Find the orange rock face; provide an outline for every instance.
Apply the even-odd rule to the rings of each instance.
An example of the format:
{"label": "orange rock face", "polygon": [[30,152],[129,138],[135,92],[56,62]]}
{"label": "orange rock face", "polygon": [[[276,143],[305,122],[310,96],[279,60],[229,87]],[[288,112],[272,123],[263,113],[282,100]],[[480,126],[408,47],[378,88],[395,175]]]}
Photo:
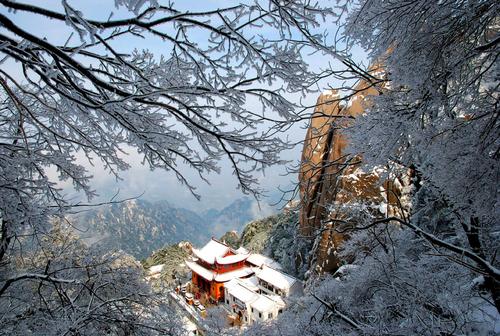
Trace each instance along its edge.
{"label": "orange rock face", "polygon": [[[301,236],[315,240],[315,265],[320,272],[328,272],[336,270],[341,263],[335,253],[345,237],[335,230],[343,219],[348,218],[348,206],[363,202],[368,202],[381,205],[381,216],[387,215],[387,201],[397,202],[389,197],[385,190],[389,187],[393,188],[392,183],[384,183],[385,188],[380,186],[379,175],[375,172],[363,172],[361,157],[349,155],[346,151],[348,143],[348,135],[346,128],[352,124],[355,117],[365,112],[366,105],[368,101],[367,97],[379,94],[375,87],[369,87],[366,82],[360,82],[355,88],[356,93],[351,97],[347,106],[343,107],[339,104],[340,98],[337,92],[333,91],[324,92],[319,98],[305,140],[299,176],[300,198],[301,204],[299,229]],[[339,206],[345,210],[338,210]]]}

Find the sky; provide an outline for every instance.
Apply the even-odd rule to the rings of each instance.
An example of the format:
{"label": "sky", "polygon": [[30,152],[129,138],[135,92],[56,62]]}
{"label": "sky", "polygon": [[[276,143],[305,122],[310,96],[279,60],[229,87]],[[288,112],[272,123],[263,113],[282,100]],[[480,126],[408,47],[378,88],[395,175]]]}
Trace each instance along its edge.
{"label": "sky", "polygon": [[[208,176],[209,184],[204,183],[191,171],[186,169],[185,174],[197,187],[197,191],[201,196],[201,200],[197,201],[186,188],[179,183],[174,175],[168,172],[158,170],[152,171],[141,163],[141,158],[134,149],[125,147],[128,154],[124,155],[127,161],[131,166],[129,170],[120,174],[121,180],[116,180],[115,176],[107,173],[97,161],[95,166],[84,163],[93,177],[92,185],[97,191],[100,197],[94,201],[106,201],[116,194],[118,199],[124,199],[139,196],[143,199],[152,201],[159,200],[166,200],[177,206],[200,211],[211,208],[220,209],[226,206],[236,199],[245,196],[237,188],[236,180],[227,161],[220,162],[222,170],[220,174],[212,174]],[[285,164],[267,169],[264,174],[257,175],[262,188],[268,190],[269,197],[262,200],[262,208],[267,209],[266,204],[275,202],[281,195],[278,188],[287,189],[292,188],[297,181],[297,176],[288,174]],[[39,37],[44,37],[52,41],[65,41],[68,36],[68,28],[57,24],[51,24],[45,20],[39,20],[32,16],[21,13],[7,13],[12,19],[14,15],[16,23],[32,32],[36,32]],[[100,19],[106,19],[112,10],[115,19],[129,14],[125,10],[115,8],[113,0],[98,0],[72,1],[68,0],[69,4],[82,11],[91,18]],[[213,9],[222,6],[228,6],[228,1],[207,0],[201,1],[192,0],[175,2],[180,9],[193,10]],[[140,45],[130,46],[130,41],[123,41],[121,47],[125,50],[135,47],[142,49],[149,49],[161,54],[161,48],[165,46],[158,40],[141,40]],[[296,142],[304,139],[306,131],[306,121],[293,126],[284,136],[289,137],[291,141]],[[25,0],[24,2],[56,10],[61,8],[61,0]],[[302,149],[300,145],[282,154],[282,159],[290,160],[295,166],[300,158]],[[324,87],[318,87],[319,93],[311,94],[303,99],[303,103],[313,105],[322,90],[328,88],[329,82],[323,82]],[[311,67],[318,66],[327,61],[321,54],[307,55]],[[80,196],[76,194],[68,183],[59,183],[69,197],[77,200]],[[55,180],[57,175],[54,170],[49,170],[51,178]],[[322,29],[335,28],[326,22]],[[9,66],[5,63],[1,66]]]}

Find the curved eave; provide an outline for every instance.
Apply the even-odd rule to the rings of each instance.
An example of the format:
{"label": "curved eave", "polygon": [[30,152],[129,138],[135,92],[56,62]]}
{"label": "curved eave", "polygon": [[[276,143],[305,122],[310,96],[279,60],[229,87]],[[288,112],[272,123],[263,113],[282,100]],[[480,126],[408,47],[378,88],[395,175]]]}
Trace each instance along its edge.
{"label": "curved eave", "polygon": [[234,271],[218,274],[215,275],[214,280],[218,282],[226,282],[236,278],[240,278],[245,277],[254,273],[252,269],[248,267],[245,267]]}
{"label": "curved eave", "polygon": [[198,264],[190,261],[186,261],[186,265],[195,273],[199,275],[205,279],[209,281],[213,281],[215,276],[214,272],[205,268]]}
{"label": "curved eave", "polygon": [[249,257],[248,253],[247,255],[241,254],[235,254],[237,255],[233,255],[224,257],[217,257],[215,261],[216,261],[217,264],[224,265],[234,264],[240,262],[244,261]]}

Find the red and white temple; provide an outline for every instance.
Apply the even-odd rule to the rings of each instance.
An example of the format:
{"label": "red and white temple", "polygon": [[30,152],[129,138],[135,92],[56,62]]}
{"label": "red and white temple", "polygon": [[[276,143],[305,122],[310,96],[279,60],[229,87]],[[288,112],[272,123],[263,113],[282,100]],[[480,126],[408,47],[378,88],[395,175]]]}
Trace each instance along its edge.
{"label": "red and white temple", "polygon": [[254,274],[252,268],[247,265],[246,260],[250,255],[247,253],[238,253],[225,244],[212,238],[204,247],[198,250],[193,247],[193,253],[195,257],[192,261],[186,261],[186,265],[192,270],[192,284],[198,286],[199,289],[209,294],[214,301],[224,301],[224,283],[234,279],[249,277]]}

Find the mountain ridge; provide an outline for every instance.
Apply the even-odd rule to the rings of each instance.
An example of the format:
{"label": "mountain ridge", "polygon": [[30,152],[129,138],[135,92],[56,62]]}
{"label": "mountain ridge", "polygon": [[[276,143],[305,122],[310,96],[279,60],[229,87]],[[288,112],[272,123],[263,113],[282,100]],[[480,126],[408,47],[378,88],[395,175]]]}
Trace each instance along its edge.
{"label": "mountain ridge", "polygon": [[233,230],[240,231],[246,223],[255,218],[252,212],[252,200],[248,198],[241,198],[236,200],[221,210],[211,209],[198,213],[194,211],[180,207],[176,207],[166,200],[151,202],[146,200],[136,199],[102,206],[71,217],[70,221],[81,238],[89,245],[97,244],[110,249],[120,249],[140,259],[147,257],[154,251],[168,244],[187,240],[200,245],[213,236],[219,237],[225,232]]}

